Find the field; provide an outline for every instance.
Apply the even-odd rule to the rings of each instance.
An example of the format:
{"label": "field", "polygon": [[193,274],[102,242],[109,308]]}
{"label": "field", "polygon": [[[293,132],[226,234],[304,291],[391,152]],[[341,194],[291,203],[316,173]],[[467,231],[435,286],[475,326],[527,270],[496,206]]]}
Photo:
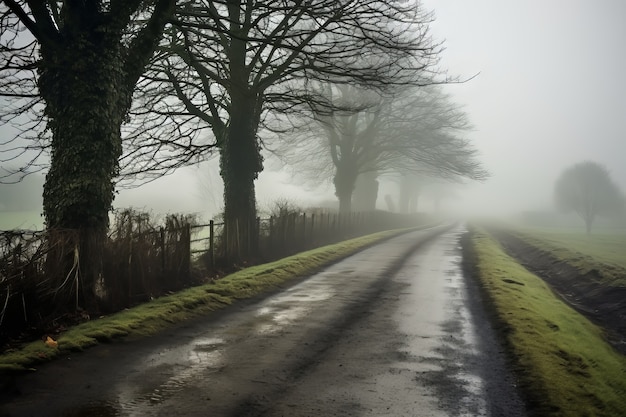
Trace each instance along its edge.
{"label": "field", "polygon": [[534,246],[549,252],[554,256],[582,270],[595,268],[607,272],[606,277],[616,280],[612,284],[620,284],[626,286],[626,237],[626,233],[601,233],[588,235],[579,232],[569,231],[538,229],[518,229],[513,232],[519,237]]}
{"label": "field", "polygon": [[0,212],[0,230],[26,229],[27,230],[42,230],[44,221],[40,211],[11,211],[9,212]]}
{"label": "field", "polygon": [[[465,245],[474,274],[478,278],[490,304],[500,331],[511,354],[511,358],[534,415],[549,416],[619,416],[626,408],[626,358],[607,342],[605,331],[571,306],[566,297],[555,293],[545,280],[530,271],[533,263],[551,253],[557,254],[537,271],[543,272],[553,264],[566,279],[587,280],[584,270],[592,267],[597,294],[603,295],[602,288],[611,288],[611,283],[624,282],[616,274],[621,260],[618,252],[621,239],[598,238],[596,243],[547,233],[542,234],[535,232],[529,234],[511,231],[475,229]],[[523,267],[518,259],[509,255],[526,250],[526,255]],[[564,258],[583,266],[567,268]],[[611,278],[605,278],[603,274],[608,269],[611,273]],[[598,259],[608,262],[608,267]],[[536,247],[526,244],[531,241]],[[614,265],[609,260],[618,261]]]}

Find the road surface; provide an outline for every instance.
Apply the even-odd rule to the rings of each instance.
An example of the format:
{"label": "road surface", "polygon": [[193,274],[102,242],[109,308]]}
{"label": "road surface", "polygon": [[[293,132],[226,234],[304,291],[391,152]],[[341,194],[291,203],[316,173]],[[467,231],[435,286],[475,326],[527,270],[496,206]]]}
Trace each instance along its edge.
{"label": "road surface", "polygon": [[412,232],[370,248],[328,268],[278,294],[253,302],[241,303],[211,317],[197,320],[150,339],[104,345],[44,366],[16,381],[20,395],[8,399],[0,409],[0,416],[400,416],[522,416],[526,415],[501,351],[483,311],[480,294],[471,280],[464,277],[459,239],[464,231],[461,225]]}

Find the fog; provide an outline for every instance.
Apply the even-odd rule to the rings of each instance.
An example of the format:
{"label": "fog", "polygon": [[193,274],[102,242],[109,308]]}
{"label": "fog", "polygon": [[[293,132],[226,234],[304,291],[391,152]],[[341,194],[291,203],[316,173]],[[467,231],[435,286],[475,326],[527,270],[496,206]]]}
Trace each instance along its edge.
{"label": "fog", "polygon": [[[442,201],[442,209],[456,213],[510,215],[529,210],[553,210],[552,193],[555,180],[563,169],[577,162],[591,160],[605,165],[620,188],[626,191],[626,70],[626,2],[619,0],[605,0],[597,2],[556,0],[552,1],[503,2],[495,0],[450,0],[445,2],[426,0],[424,6],[435,11],[436,19],[431,26],[433,37],[446,42],[440,66],[451,74],[466,78],[475,77],[466,83],[445,86],[446,91],[464,106],[474,127],[467,135],[480,153],[480,159],[492,176],[483,183],[470,183],[454,189],[454,197]],[[223,189],[216,160],[195,167],[189,167],[136,189],[121,189],[113,205],[118,208],[132,206],[159,214],[173,212],[198,213],[209,219],[221,210]],[[290,170],[271,171],[279,165],[269,162],[256,183],[260,210],[267,209],[277,198],[287,198],[303,206],[316,206],[335,199],[331,183],[325,182],[313,191],[291,181]],[[42,211],[40,181],[32,181],[19,185],[0,185],[0,210]],[[393,183],[382,183],[377,205],[386,209],[385,195],[397,192]],[[16,198],[16,186],[29,206],[7,203]],[[418,210],[432,210],[434,206],[427,197],[418,206]],[[0,228],[17,227],[30,223],[19,219],[13,227],[3,221]],[[32,193],[38,193],[34,203]]]}
{"label": "fog", "polygon": [[482,161],[492,174],[492,178],[483,184],[472,184],[461,192],[463,206],[471,211],[492,214],[552,208],[552,190],[556,178],[565,167],[583,160],[592,160],[605,165],[622,190],[626,189],[626,80],[624,76],[626,69],[626,3],[616,0],[596,2],[560,0],[556,1],[500,2],[493,0],[466,1],[456,0],[441,2],[427,0],[424,5],[435,10],[437,19],[432,26],[434,36],[446,39],[443,65],[453,73],[465,75],[480,74],[469,83],[448,87],[465,106],[476,129],[469,136],[482,154]]}

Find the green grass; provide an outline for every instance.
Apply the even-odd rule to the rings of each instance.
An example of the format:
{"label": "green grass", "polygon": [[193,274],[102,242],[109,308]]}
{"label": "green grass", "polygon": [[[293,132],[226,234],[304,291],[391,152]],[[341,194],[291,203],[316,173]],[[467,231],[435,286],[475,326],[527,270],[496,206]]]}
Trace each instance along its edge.
{"label": "green grass", "polygon": [[542,416],[620,416],[626,409],[626,358],[615,351],[603,339],[601,330],[560,300],[540,278],[529,272],[506,254],[497,242],[482,230],[474,230],[471,237],[472,249],[477,272],[510,349],[515,367],[520,376],[524,391],[528,394],[534,414]]}
{"label": "green grass", "polygon": [[370,245],[408,231],[410,228],[377,233],[308,251],[274,262],[248,268],[227,276],[212,283],[187,289],[175,294],[159,298],[152,301],[107,317],[83,323],[61,334],[58,338],[58,347],[52,348],[39,341],[27,344],[17,349],[0,354],[0,371],[17,371],[31,368],[38,363],[49,360],[72,351],[82,350],[90,346],[124,336],[144,336],[154,334],[176,323],[223,308],[239,299],[245,299],[277,288],[294,278],[310,274],[322,267],[336,261]]}
{"label": "green grass", "polygon": [[514,231],[516,235],[535,247],[551,253],[555,257],[572,265],[584,273],[593,269],[600,271],[603,281],[607,284],[614,286],[626,286],[626,234],[596,234],[588,235],[578,232],[556,231],[549,231],[538,229],[523,229]]}
{"label": "green grass", "polygon": [[40,211],[0,211],[0,230],[24,229],[31,230],[42,230],[43,226],[43,218]]}

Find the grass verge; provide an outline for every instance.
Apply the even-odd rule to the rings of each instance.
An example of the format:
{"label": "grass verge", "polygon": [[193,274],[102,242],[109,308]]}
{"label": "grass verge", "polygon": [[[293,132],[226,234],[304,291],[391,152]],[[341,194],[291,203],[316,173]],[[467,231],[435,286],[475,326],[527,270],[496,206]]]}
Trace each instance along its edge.
{"label": "grass verge", "polygon": [[615,351],[603,340],[601,330],[560,300],[542,280],[528,271],[505,253],[497,242],[481,229],[472,229],[470,255],[475,263],[476,273],[495,313],[497,321],[511,353],[514,365],[528,399],[532,414],[543,416],[620,416],[626,409],[626,358]]}
{"label": "grass verge", "polygon": [[239,299],[249,298],[277,288],[291,279],[311,274],[322,267],[337,261],[371,245],[414,229],[403,229],[377,233],[304,252],[273,262],[244,269],[211,283],[187,289],[172,295],[159,298],[152,301],[112,315],[80,324],[61,334],[58,338],[56,347],[51,347],[40,341],[29,343],[0,355],[0,372],[21,371],[31,369],[35,365],[73,351],[78,351],[100,343],[127,336],[147,336],[190,318],[221,309]]}

